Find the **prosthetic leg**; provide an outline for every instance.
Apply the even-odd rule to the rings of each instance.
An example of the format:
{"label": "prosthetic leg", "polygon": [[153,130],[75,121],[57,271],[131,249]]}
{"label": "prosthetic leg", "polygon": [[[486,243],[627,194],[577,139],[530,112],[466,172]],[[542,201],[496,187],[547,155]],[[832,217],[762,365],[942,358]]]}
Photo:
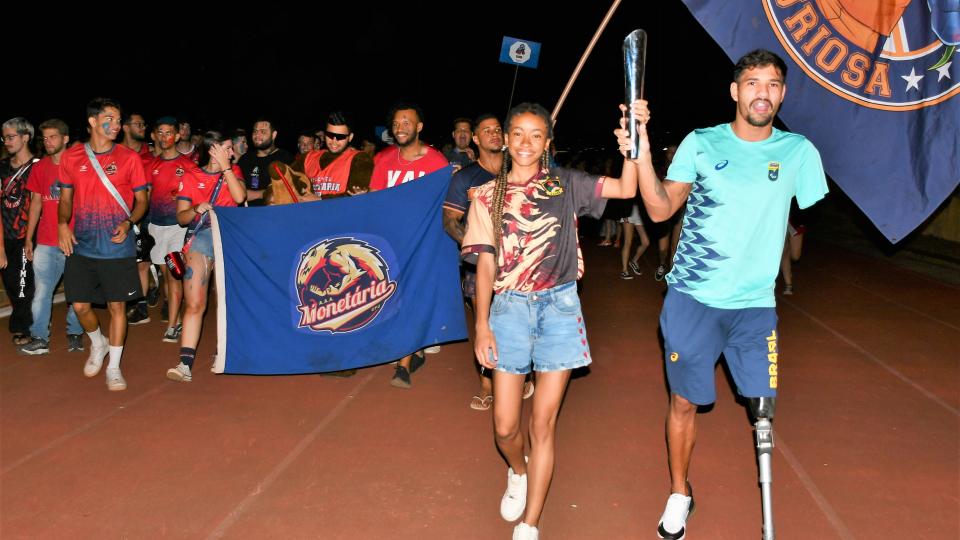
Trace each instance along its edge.
{"label": "prosthetic leg", "polygon": [[772,478],[771,458],[774,446],[772,421],[775,411],[775,398],[761,397],[759,398],[748,398],[750,411],[755,420],[755,430],[756,446],[758,459],[759,481],[761,488],[763,520],[763,540],[774,540],[775,536],[774,527],[771,490]]}

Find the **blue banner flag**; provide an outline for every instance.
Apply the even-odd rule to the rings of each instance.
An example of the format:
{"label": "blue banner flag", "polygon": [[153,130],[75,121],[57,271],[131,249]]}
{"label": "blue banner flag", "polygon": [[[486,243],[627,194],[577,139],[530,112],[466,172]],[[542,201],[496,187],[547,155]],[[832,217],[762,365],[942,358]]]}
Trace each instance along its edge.
{"label": "blue banner flag", "polygon": [[213,218],[218,305],[218,352],[213,371],[240,374],[288,374],[326,372],[372,365],[395,360],[426,346],[467,338],[459,276],[457,244],[442,230],[441,209],[453,169],[448,167],[401,186],[354,197],[263,208],[217,208]]}
{"label": "blue banner flag", "polygon": [[954,0],[683,0],[689,9],[733,61],[755,48],[764,48],[780,54],[788,64],[787,91],[780,116],[791,129],[808,137],[820,152],[827,172],[891,242],[898,242],[922,223],[960,184],[960,60],[956,55],[960,34],[960,13]]}
{"label": "blue banner flag", "polygon": [[504,37],[502,43],[499,61],[501,62],[529,68],[536,68],[538,64],[539,55],[541,43],[509,37]]}

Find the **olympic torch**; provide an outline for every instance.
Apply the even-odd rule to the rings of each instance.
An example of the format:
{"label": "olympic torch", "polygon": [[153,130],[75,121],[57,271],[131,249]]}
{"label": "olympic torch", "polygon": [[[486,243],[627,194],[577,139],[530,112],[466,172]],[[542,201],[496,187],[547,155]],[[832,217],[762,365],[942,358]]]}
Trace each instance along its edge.
{"label": "olympic torch", "polygon": [[[645,30],[637,29],[632,32],[625,38],[623,44],[625,91],[625,103],[629,109],[631,103],[643,97],[644,77],[647,42],[647,36]],[[631,112],[628,127],[631,139],[633,141],[629,156],[631,160],[639,157],[639,138],[637,132],[638,119]]]}

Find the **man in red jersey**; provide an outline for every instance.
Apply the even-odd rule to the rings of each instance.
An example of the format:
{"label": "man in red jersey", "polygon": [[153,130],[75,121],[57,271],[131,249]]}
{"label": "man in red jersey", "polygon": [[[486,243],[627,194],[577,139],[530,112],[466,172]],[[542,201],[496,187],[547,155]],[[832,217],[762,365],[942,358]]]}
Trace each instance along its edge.
{"label": "man in red jersey", "polygon": [[294,169],[302,170],[310,181],[310,193],[301,197],[301,201],[319,200],[366,192],[369,188],[373,167],[373,159],[368,155],[349,146],[353,139],[352,122],[343,111],[334,111],[328,115],[326,126],[323,132],[326,148],[309,152],[299,161],[293,165]]}
{"label": "man in red jersey", "polygon": [[[118,103],[105,98],[96,98],[86,106],[90,137],[88,144],[74,146],[65,151],[60,162],[61,195],[58,208],[58,237],[60,247],[67,257],[64,273],[65,295],[74,307],[83,328],[91,339],[91,352],[83,370],[85,376],[92,377],[99,373],[104,359],[109,353],[106,382],[110,391],[126,390],[127,385],[119,369],[127,326],[125,304],[142,296],[136,265],[136,247],[132,227],[145,214],[148,206],[147,187],[142,160],[138,154],[114,142],[120,130],[121,113]],[[101,332],[99,321],[92,309],[92,303],[106,303],[110,314],[109,341]],[[74,229],[70,229],[70,220],[74,218]]]}
{"label": "man in red jersey", "polygon": [[182,330],[180,319],[180,310],[183,294],[182,282],[171,277],[164,259],[169,252],[182,250],[186,229],[178,224],[176,216],[177,208],[176,198],[183,175],[197,165],[177,150],[179,139],[176,119],[168,116],[159,118],[156,122],[154,134],[160,154],[146,164],[145,169],[149,190],[149,231],[156,241],[150,252],[150,261],[161,268],[166,298],[167,327],[162,338],[164,342],[176,343]]}
{"label": "man in red jersey", "polygon": [[[33,262],[35,291],[31,309],[34,324],[30,327],[31,341],[18,349],[18,353],[29,355],[49,354],[49,346],[51,311],[54,291],[63,274],[65,257],[58,244],[57,216],[60,192],[59,177],[59,167],[60,159],[69,141],[69,129],[66,123],[58,119],[51,119],[40,124],[39,129],[46,156],[37,163],[31,171],[26,185],[31,197],[25,247],[26,258]],[[66,313],[68,351],[83,351],[82,328],[71,305]],[[36,234],[36,244],[32,241]]]}
{"label": "man in red jersey", "polygon": [[394,106],[388,117],[391,123],[391,132],[395,141],[394,145],[389,146],[377,154],[374,159],[374,171],[371,179],[370,190],[375,191],[393,187],[413,180],[447,166],[448,162],[439,151],[419,140],[419,135],[423,128],[423,112],[416,104],[401,103]]}
{"label": "man in red jersey", "polygon": [[[423,128],[423,111],[414,103],[400,103],[393,106],[388,118],[391,123],[391,130],[395,143],[378,153],[374,159],[374,168],[370,186],[371,192],[396,186],[416,179],[447,166],[448,162],[440,152],[419,140],[419,135]],[[433,346],[403,358],[398,362],[391,385],[400,388],[409,388],[411,384],[410,375],[422,366],[425,361],[424,352],[435,353],[440,351],[440,346]]]}
{"label": "man in red jersey", "polygon": [[[156,288],[150,289],[150,252],[156,241],[151,237],[145,221],[137,224],[139,228],[139,233],[136,238],[138,271],[142,288],[146,297],[137,302],[127,313],[129,326],[150,323],[146,296],[156,298]],[[146,141],[146,123],[142,114],[134,112],[127,115],[122,125],[123,137],[121,144],[138,153],[145,163],[153,159],[154,155]]]}
{"label": "man in red jersey", "polygon": [[130,113],[122,124],[123,135],[122,144],[141,155],[146,160],[152,159],[153,155],[147,142],[146,129],[146,123],[144,117],[138,113]]}

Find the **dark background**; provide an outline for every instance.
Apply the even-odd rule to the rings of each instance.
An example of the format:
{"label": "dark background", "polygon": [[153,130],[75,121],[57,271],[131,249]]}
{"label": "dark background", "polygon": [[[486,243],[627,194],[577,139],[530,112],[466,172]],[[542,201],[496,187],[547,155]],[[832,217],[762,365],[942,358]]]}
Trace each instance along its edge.
{"label": "dark background", "polygon": [[[438,147],[450,141],[452,119],[490,111],[502,116],[506,111],[516,67],[498,62],[503,35],[542,42],[538,69],[519,68],[513,103],[536,100],[551,110],[610,4],[605,1],[562,4],[551,2],[414,2],[383,4],[341,1],[338,8],[322,2],[281,5],[270,3],[241,7],[239,3],[209,6],[196,3],[128,3],[118,6],[50,7],[51,14],[32,12],[6,34],[8,49],[2,117],[25,116],[36,124],[49,117],[61,117],[79,134],[85,127],[85,103],[100,94],[118,99],[126,112],[141,111],[150,123],[158,116],[172,114],[190,119],[195,129],[247,128],[258,115],[274,116],[280,129],[279,145],[293,150],[298,130],[323,125],[328,111],[341,108],[355,114],[359,137],[371,136],[374,125],[383,125],[390,105],[398,99],[414,100],[426,111],[423,139]],[[651,131],[658,145],[679,141],[690,129],[732,120],[733,106],[727,91],[733,65],[680,1],[625,0],[615,13],[560,111],[555,141],[561,150],[612,144],[623,95],[622,40],[632,29],[643,28],[649,35],[646,86],[653,113]],[[20,48],[25,51],[26,61],[10,62]]]}

